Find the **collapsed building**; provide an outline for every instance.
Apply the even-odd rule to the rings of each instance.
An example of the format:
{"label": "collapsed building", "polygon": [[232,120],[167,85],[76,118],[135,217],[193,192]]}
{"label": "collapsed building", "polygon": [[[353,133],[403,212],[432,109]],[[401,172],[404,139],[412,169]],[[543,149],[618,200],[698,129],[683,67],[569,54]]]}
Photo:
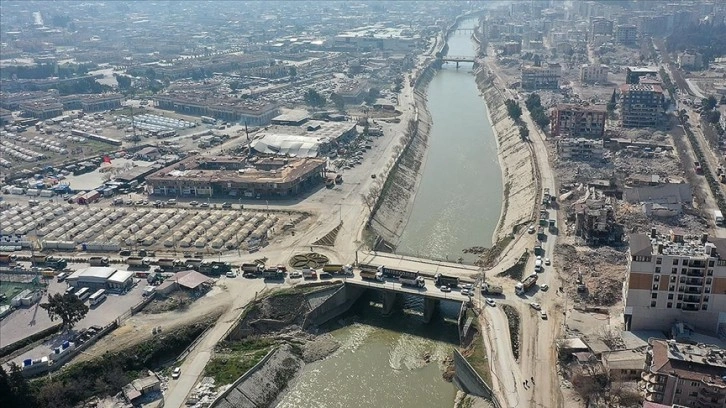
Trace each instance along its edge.
{"label": "collapsed building", "polygon": [[604,245],[613,244],[621,241],[623,232],[622,227],[616,223],[614,209],[611,203],[612,198],[608,198],[602,199],[590,199],[580,202],[574,203],[572,207],[575,226],[575,235],[580,238],[588,245]]}

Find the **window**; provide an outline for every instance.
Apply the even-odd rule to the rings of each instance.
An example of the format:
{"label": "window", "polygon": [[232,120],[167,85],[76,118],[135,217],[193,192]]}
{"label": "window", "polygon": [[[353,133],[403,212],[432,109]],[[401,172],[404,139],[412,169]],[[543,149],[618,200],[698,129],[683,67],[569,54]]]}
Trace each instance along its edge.
{"label": "window", "polygon": [[658,284],[653,284],[652,289],[653,290],[655,291],[658,290]]}
{"label": "window", "polygon": [[682,392],[682,390],[680,389],[676,389],[676,394],[681,394]]}
{"label": "window", "polygon": [[667,304],[667,308],[672,308],[673,303],[672,302],[668,302]]}
{"label": "window", "polygon": [[685,273],[683,274],[687,273],[687,268],[682,268],[681,271],[681,273]]}
{"label": "window", "polygon": [[702,304],[701,309],[703,310],[707,310],[707,304]]}
{"label": "window", "polygon": [[656,267],[655,269],[655,273],[657,274],[661,273],[661,267]]}
{"label": "window", "polygon": [[[691,384],[692,387],[698,387],[699,385],[699,383],[694,381],[692,381]],[[692,394],[696,394],[698,393],[694,392],[688,395],[692,396],[696,396]]]}
{"label": "window", "polygon": [[673,259],[673,265],[678,265],[678,259]]}
{"label": "window", "polygon": [[703,301],[704,302],[708,302],[710,298],[708,297],[710,296],[704,296]]}
{"label": "window", "polygon": [[675,268],[672,268],[671,273],[673,274],[677,273],[677,268],[673,267]]}
{"label": "window", "polygon": [[706,280],[706,284],[709,285],[712,283],[712,278],[707,278]]}
{"label": "window", "polygon": [[651,305],[649,306],[653,307],[656,307],[656,301],[651,301]]}
{"label": "window", "polygon": [[662,258],[658,257],[656,260],[656,264],[658,265],[662,264]]}
{"label": "window", "polygon": [[676,278],[675,276],[671,276],[670,278],[670,282],[674,283],[676,282]]}
{"label": "window", "polygon": [[670,285],[668,290],[671,291],[675,291],[675,285]]}
{"label": "window", "polygon": [[651,298],[653,299],[657,299],[658,293],[652,293]]}
{"label": "window", "polygon": [[655,282],[659,282],[660,275],[654,275],[654,280]]}
{"label": "window", "polygon": [[713,276],[713,270],[711,269],[710,268],[707,272],[707,276]]}
{"label": "window", "polygon": [[682,304],[681,303],[677,303],[676,306],[677,309],[681,309],[682,308]]}
{"label": "window", "polygon": [[683,295],[681,294],[678,295],[678,300],[683,300]]}
{"label": "window", "polygon": [[673,298],[673,294],[668,294],[668,300],[672,300]]}
{"label": "window", "polygon": [[715,263],[715,261],[713,260],[709,260],[708,265],[710,267],[714,267]]}
{"label": "window", "polygon": [[689,392],[689,397],[697,397],[698,393],[696,392],[691,392],[690,394]]}
{"label": "window", "polygon": [[683,265],[687,265],[688,260],[684,258],[681,263]]}

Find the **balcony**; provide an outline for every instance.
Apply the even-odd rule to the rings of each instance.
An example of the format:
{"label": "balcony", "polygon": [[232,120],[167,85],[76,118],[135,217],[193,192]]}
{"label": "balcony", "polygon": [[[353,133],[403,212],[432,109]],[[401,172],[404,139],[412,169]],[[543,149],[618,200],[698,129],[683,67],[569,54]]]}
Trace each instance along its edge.
{"label": "balcony", "polygon": [[699,395],[709,399],[713,398],[724,399],[726,398],[726,390],[720,390],[715,388],[711,389],[707,387],[704,387],[699,389]]}
{"label": "balcony", "polygon": [[683,282],[681,282],[681,285],[690,286],[703,286],[704,280],[701,278],[691,278],[693,279],[688,279]]}
{"label": "balcony", "polygon": [[702,294],[703,292],[703,287],[699,286],[691,286],[687,287],[683,287],[679,288],[679,292],[680,292],[688,294]]}
{"label": "balcony", "polygon": [[701,297],[699,296],[685,296],[683,300],[681,300],[685,303],[697,303],[695,304],[701,303]]}
{"label": "balcony", "polygon": [[705,274],[704,270],[700,269],[689,269],[686,273],[685,275],[691,277],[703,277]]}
{"label": "balcony", "polygon": [[707,408],[721,408],[725,405],[723,405],[723,401],[719,402],[714,402],[709,398],[699,397],[695,400],[698,402],[698,407]]}
{"label": "balcony", "polygon": [[664,386],[660,384],[651,383],[647,383],[649,384],[646,384],[645,389],[647,393],[658,394],[663,394],[664,388]]}
{"label": "balcony", "polygon": [[690,303],[684,303],[682,308],[681,309],[681,310],[686,311],[698,311],[700,310],[697,303],[696,304]]}
{"label": "balcony", "polygon": [[645,400],[652,402],[659,403],[663,401],[663,394],[661,393],[654,393],[646,392],[645,395]]}
{"label": "balcony", "polygon": [[688,266],[690,267],[699,268],[705,268],[706,266],[706,260],[700,259],[702,260],[696,260],[692,259],[688,262]]}

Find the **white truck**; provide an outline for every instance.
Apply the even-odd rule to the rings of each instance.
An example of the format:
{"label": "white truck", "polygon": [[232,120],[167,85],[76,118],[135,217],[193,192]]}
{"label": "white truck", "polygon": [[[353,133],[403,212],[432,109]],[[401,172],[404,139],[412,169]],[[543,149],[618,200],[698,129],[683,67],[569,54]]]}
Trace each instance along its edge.
{"label": "white truck", "polygon": [[724,218],[722,212],[719,210],[715,210],[714,213],[714,219],[716,226],[722,226],[724,222]]}
{"label": "white truck", "polygon": [[518,295],[522,295],[528,291],[528,290],[534,286],[539,276],[535,273],[525,278],[522,282],[518,282],[515,286],[515,293]]}

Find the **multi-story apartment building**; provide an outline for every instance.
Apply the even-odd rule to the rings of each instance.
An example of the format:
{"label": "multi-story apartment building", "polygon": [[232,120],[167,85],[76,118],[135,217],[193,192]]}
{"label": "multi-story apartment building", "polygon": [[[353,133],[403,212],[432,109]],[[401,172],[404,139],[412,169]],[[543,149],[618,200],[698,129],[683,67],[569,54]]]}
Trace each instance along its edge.
{"label": "multi-story apartment building", "polygon": [[613,22],[605,18],[601,17],[596,17],[592,19],[590,26],[590,38],[596,35],[605,35],[609,36],[612,35],[613,29]]}
{"label": "multi-story apartment building", "polygon": [[640,387],[644,392],[646,401],[662,404],[666,406],[675,406],[707,408],[721,408],[726,406],[726,351],[712,346],[684,344],[671,340],[650,339],[648,351],[646,355],[645,371],[641,375]]}
{"label": "multi-story apartment building", "polygon": [[608,78],[607,76],[609,69],[607,65],[597,64],[583,64],[580,68],[580,81],[583,83],[607,82]]}
{"label": "multi-story apartment building", "polygon": [[594,138],[603,138],[606,119],[606,109],[602,106],[597,105],[585,106],[566,104],[559,104],[553,111],[551,123],[551,130],[553,135],[558,136]]}
{"label": "multi-story apartment building", "polygon": [[19,107],[22,112],[23,116],[30,117],[34,117],[43,120],[63,115],[63,105],[55,100],[51,99],[49,100],[39,100],[20,103]]}
{"label": "multi-story apartment building", "polygon": [[620,86],[620,92],[621,124],[625,127],[654,127],[659,123],[663,116],[665,99],[663,91],[660,85],[656,84],[625,84]]}
{"label": "multi-story apartment building", "polygon": [[581,138],[565,138],[557,140],[557,149],[558,157],[563,160],[585,160],[589,161],[602,159],[604,151],[602,140],[596,140]]}
{"label": "multi-story apartment building", "polygon": [[671,230],[668,237],[659,234],[654,227],[649,235],[635,234],[630,237],[630,243],[628,263],[628,273],[624,287],[625,308],[624,313],[626,330],[667,330],[676,322],[680,321],[692,326],[698,330],[711,333],[726,332],[726,239],[716,238],[709,241],[707,233],[700,237],[686,236],[680,232]]}
{"label": "multi-story apartment building", "polygon": [[614,30],[614,38],[616,43],[624,45],[635,45],[637,40],[637,27],[634,25],[617,25]]}
{"label": "multi-story apartment building", "polygon": [[698,69],[702,67],[702,63],[703,59],[702,54],[691,50],[686,50],[686,51],[679,53],[677,61],[680,68],[693,69]]}
{"label": "multi-story apartment building", "polygon": [[522,68],[521,79],[521,87],[526,90],[545,89],[558,89],[561,76],[561,65],[556,63],[552,64],[545,63],[541,66],[526,66]]}

